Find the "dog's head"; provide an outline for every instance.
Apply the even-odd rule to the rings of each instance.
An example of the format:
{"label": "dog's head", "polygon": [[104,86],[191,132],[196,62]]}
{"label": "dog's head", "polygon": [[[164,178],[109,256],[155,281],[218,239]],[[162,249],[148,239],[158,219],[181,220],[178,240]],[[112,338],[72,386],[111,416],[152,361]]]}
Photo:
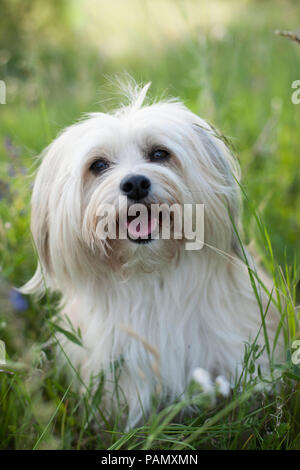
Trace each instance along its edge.
{"label": "dog's head", "polygon": [[39,258],[39,267],[35,276],[24,290],[33,291],[41,287],[41,270],[52,288],[66,287],[70,283],[80,282],[90,276],[99,276],[106,270],[128,271],[133,268],[152,271],[174,258],[184,249],[185,236],[175,238],[174,213],[170,216],[170,237],[161,237],[162,215],[150,210],[153,204],[183,208],[186,204],[204,204],[205,216],[205,242],[229,253],[234,242],[232,218],[236,220],[238,212],[238,188],[236,182],[238,166],[223,141],[207,123],[191,112],[178,100],[163,101],[147,105],[143,105],[149,85],[131,90],[130,103],[109,114],[95,113],[63,131],[45,151],[35,182],[32,200],[32,232]]}

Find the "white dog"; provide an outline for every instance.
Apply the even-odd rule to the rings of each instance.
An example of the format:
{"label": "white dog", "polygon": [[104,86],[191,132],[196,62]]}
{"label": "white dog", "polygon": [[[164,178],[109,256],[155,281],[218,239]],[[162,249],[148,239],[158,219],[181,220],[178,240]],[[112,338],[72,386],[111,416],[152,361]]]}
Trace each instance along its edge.
{"label": "white dog", "polygon": [[[260,302],[256,297],[236,231],[239,224],[239,167],[223,141],[209,125],[175,99],[144,105],[148,86],[131,89],[129,104],[109,114],[95,113],[63,131],[46,150],[35,181],[32,200],[32,232],[39,258],[37,272],[22,290],[26,293],[43,293],[45,288],[62,293],[61,317],[68,316],[75,329],[80,328],[83,347],[63,339],[64,350],[86,384],[101,371],[105,377],[105,405],[113,410],[127,403],[129,427],[135,425],[151,407],[151,398],[156,392],[162,403],[169,403],[181,396],[187,388],[195,368],[202,367],[214,376],[221,374],[233,381],[242,370],[246,343],[255,340],[262,347],[265,342],[261,319],[264,314],[271,348],[278,321],[276,309],[271,304],[267,310],[268,296],[260,290]],[[205,204],[204,247],[200,250],[186,250],[186,237],[165,239],[151,237],[155,226],[160,232],[161,218],[154,218],[149,211],[150,205],[156,203],[170,205]],[[128,236],[124,239],[101,236],[99,212],[104,205],[110,205],[115,211],[116,224],[125,217]],[[147,223],[140,223],[139,229],[129,226],[136,219],[118,204],[121,195],[130,205],[137,202],[148,210]],[[269,357],[266,348],[256,362],[267,371]]]}

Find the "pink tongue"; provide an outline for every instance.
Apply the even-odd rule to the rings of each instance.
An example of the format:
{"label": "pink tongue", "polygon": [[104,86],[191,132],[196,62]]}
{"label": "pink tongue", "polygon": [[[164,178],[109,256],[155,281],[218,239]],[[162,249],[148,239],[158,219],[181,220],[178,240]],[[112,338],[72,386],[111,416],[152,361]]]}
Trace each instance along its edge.
{"label": "pink tongue", "polygon": [[155,229],[157,225],[157,219],[155,218],[150,217],[145,219],[144,217],[137,217],[127,223],[127,227],[129,235],[133,238],[147,238]]}

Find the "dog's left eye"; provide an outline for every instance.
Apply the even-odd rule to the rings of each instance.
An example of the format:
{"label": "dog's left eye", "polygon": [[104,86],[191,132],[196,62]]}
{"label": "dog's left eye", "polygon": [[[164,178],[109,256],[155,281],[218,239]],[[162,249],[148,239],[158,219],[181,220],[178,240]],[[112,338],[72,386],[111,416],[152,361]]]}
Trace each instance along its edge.
{"label": "dog's left eye", "polygon": [[162,149],[156,149],[149,153],[149,160],[152,162],[160,162],[165,161],[170,157],[170,153],[166,150]]}
{"label": "dog's left eye", "polygon": [[95,161],[92,164],[89,169],[93,174],[98,175],[109,167],[109,164],[107,160],[103,159],[99,159]]}

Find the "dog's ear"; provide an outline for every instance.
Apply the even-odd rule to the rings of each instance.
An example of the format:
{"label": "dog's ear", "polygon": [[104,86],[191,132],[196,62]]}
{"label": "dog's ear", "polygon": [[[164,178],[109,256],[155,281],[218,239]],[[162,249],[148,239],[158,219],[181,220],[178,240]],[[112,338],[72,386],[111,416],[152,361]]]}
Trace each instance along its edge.
{"label": "dog's ear", "polygon": [[33,241],[38,257],[38,265],[34,276],[19,290],[25,294],[31,294],[42,295],[45,291],[47,281],[51,273],[51,263],[49,249],[49,228],[48,224],[49,208],[50,182],[53,176],[54,166],[53,158],[51,158],[55,151],[55,140],[54,143],[45,149],[40,158],[42,162],[38,170],[34,184],[31,203],[31,230]]}
{"label": "dog's ear", "polygon": [[[68,282],[72,274],[80,271],[81,261],[77,255],[81,250],[80,242],[81,226],[81,195],[82,185],[81,172],[82,168],[78,166],[78,173],[73,161],[78,161],[74,157],[74,138],[77,134],[77,123],[62,132],[41,155],[41,162],[35,180],[32,196],[31,229],[33,240],[38,256],[38,267],[32,279],[22,288],[22,292],[28,294],[34,293],[40,295],[45,292],[46,287],[53,291],[59,290],[62,284]],[[76,148],[79,156],[81,147]],[[70,154],[73,159],[68,159]]]}
{"label": "dog's ear", "polygon": [[211,210],[216,209],[215,220],[218,220],[220,216],[216,203],[216,198],[220,201],[227,212],[226,217],[222,216],[223,218],[224,228],[228,229],[230,226],[231,239],[230,246],[234,253],[241,257],[241,248],[237,232],[242,230],[240,222],[241,201],[240,180],[240,166],[230,147],[228,140],[216,129],[199,118],[193,125],[194,130],[198,136],[199,140],[199,151],[201,168],[205,173],[205,178],[210,188],[208,192],[211,196]]}
{"label": "dog's ear", "polygon": [[234,155],[231,149],[231,145],[227,138],[223,135],[214,127],[208,124],[204,121],[200,120],[201,121],[193,124],[193,125],[196,132],[200,138],[203,149],[207,157],[206,164],[211,170],[215,169],[215,174],[219,179],[223,180],[224,186],[230,188],[230,189],[237,188],[240,177],[240,167],[237,159]]}

